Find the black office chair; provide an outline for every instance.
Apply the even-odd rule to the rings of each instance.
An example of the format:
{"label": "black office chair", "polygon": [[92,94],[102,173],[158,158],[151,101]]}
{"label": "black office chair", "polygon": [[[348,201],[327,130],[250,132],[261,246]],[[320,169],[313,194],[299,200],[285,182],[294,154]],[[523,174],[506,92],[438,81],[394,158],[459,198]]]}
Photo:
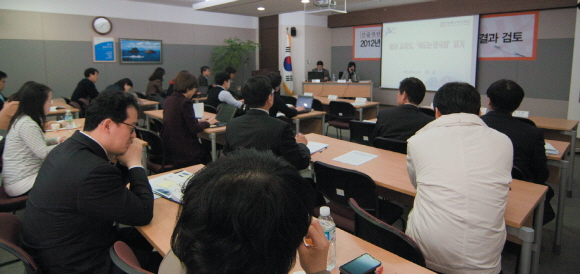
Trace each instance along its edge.
{"label": "black office chair", "polygon": [[342,77],[344,73],[344,71],[340,71],[339,74],[338,79],[342,79]]}
{"label": "black office chair", "polygon": [[163,122],[161,119],[150,117],[149,122],[149,129],[154,132],[160,135],[163,129]]}
{"label": "black office chair", "polygon": [[23,209],[25,208],[28,197],[27,195],[23,196],[15,197],[11,197],[6,194],[5,190],[3,185],[1,186],[0,187],[0,212],[10,212],[14,213],[18,210]]}
{"label": "black office chair", "polygon": [[415,241],[403,232],[380,220],[370,214],[358,205],[355,199],[351,198],[349,201],[349,206],[355,213],[355,230],[354,235],[401,257],[423,267],[426,267],[425,259],[419,247]]}
{"label": "black office chair", "polygon": [[145,94],[144,94],[140,92],[134,92],[137,96],[138,98],[143,99],[147,99]]}
{"label": "black office chair", "polygon": [[318,111],[323,111],[324,109],[322,104],[321,101],[315,98],[314,97],[312,105],[312,109]]}
{"label": "black office chair", "polygon": [[114,264],[120,269],[126,273],[131,274],[155,274],[142,268],[141,267],[139,262],[131,248],[125,243],[121,241],[117,241],[110,249],[109,255]]}
{"label": "black office chair", "polygon": [[25,273],[29,274],[36,273],[43,273],[33,259],[28,253],[18,246],[19,238],[22,228],[22,224],[18,217],[9,213],[0,213],[0,249],[4,250],[17,258],[7,262],[0,263],[0,267],[17,262],[22,262],[25,269]]}
{"label": "black office chair", "polygon": [[147,148],[147,167],[151,172],[156,173],[160,173],[172,170],[175,167],[172,165],[165,165],[165,153],[162,140],[160,136],[156,133],[152,131],[144,129],[138,128],[137,133],[138,138],[148,143]]}
{"label": "black office chair", "polygon": [[214,107],[210,105],[206,104],[204,104],[204,112],[213,113],[213,114],[217,114],[217,109]]}
{"label": "black office chair", "polygon": [[525,171],[517,166],[514,165],[512,168],[511,174],[513,179],[516,179],[529,182],[533,182],[533,176],[530,172],[526,171]]}
{"label": "black office chair", "polygon": [[372,146],[372,142],[371,137],[376,125],[375,123],[360,121],[352,120],[349,122],[350,126],[350,141],[353,142],[369,146]]}
{"label": "black office chair", "polygon": [[435,117],[435,111],[433,109],[429,108],[419,107],[419,109],[421,112],[433,117]]}
{"label": "black office chair", "polygon": [[[374,181],[367,175],[359,171],[342,168],[317,161],[313,163],[317,190],[329,201],[326,205],[331,208],[331,215],[338,227],[350,232],[354,232],[354,213],[350,208],[348,201],[351,197],[361,202],[361,206],[386,222],[392,224],[398,220],[402,220],[403,209],[400,207],[387,201],[378,200],[377,187]],[[318,216],[318,207],[314,212]]]}
{"label": "black office chair", "polygon": [[[328,134],[328,126],[332,126],[335,127],[339,139],[342,139],[342,131],[343,129],[347,130],[351,129],[349,124],[350,120],[354,120],[355,116],[355,108],[351,103],[339,101],[331,101],[329,105],[328,122],[326,133]],[[340,135],[338,134],[340,129]]]}
{"label": "black office chair", "polygon": [[390,138],[380,137],[376,137],[373,141],[373,145],[374,147],[387,150],[404,154],[407,154],[407,142],[405,141]]}
{"label": "black office chair", "polygon": [[280,96],[283,100],[285,103],[286,104],[290,104],[294,106],[296,106],[297,98],[296,98],[292,96],[280,95]]}
{"label": "black office chair", "polygon": [[527,118],[521,117],[513,117],[519,120],[535,127],[536,127],[536,124],[531,120]]}

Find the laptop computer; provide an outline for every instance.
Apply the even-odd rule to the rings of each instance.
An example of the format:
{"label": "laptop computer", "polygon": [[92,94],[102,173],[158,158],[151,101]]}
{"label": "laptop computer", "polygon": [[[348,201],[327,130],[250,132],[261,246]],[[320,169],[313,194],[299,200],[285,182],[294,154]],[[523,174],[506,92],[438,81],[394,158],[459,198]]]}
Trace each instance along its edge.
{"label": "laptop computer", "polygon": [[219,121],[215,124],[217,127],[226,126],[229,121],[233,119],[236,113],[237,109],[236,107],[226,104],[220,104],[218,112],[215,118],[215,119]]}
{"label": "laptop computer", "polygon": [[298,111],[299,115],[301,113],[307,113],[311,111],[312,109],[313,99],[314,99],[313,97],[303,96],[298,96],[296,104],[296,107],[304,107],[305,110],[303,111]]}
{"label": "laptop computer", "polygon": [[308,74],[308,81],[312,82],[313,79],[317,79],[321,81],[321,82],[324,81],[324,72],[317,72],[309,71]]}

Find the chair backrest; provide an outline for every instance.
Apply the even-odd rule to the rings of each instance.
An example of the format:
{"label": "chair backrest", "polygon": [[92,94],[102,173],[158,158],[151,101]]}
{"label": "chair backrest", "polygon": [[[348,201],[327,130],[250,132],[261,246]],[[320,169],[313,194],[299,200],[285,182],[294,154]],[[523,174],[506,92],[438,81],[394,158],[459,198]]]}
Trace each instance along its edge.
{"label": "chair backrest", "polygon": [[430,116],[435,117],[435,111],[433,109],[429,108],[419,107],[419,110],[424,113]]}
{"label": "chair backrest", "polygon": [[14,212],[17,210],[25,208],[28,197],[27,195],[23,196],[15,197],[9,197],[6,193],[3,185],[1,186],[0,187],[0,212]]}
{"label": "chair backrest", "polygon": [[12,214],[6,213],[0,213],[0,248],[10,253],[23,263],[26,271],[26,273],[41,273],[41,271],[36,264],[33,259],[28,253],[18,246],[18,241],[22,228],[22,224],[18,217]]}
{"label": "chair backrest", "polygon": [[315,98],[314,97],[312,105],[312,109],[316,111],[323,111],[324,109],[322,104],[321,101]]}
{"label": "chair backrest", "polygon": [[137,96],[137,97],[142,99],[146,99],[146,98],[145,94],[144,94],[140,92],[134,92]]}
{"label": "chair backrest", "polygon": [[376,125],[375,123],[366,122],[360,121],[352,120],[349,122],[350,126],[350,141],[353,142],[369,146],[372,146],[371,136],[374,130]]}
{"label": "chair backrest", "polygon": [[286,104],[290,104],[295,106],[297,101],[297,99],[295,97],[291,96],[281,95],[280,97],[283,99]]}
{"label": "chair backrest", "polygon": [[66,103],[66,104],[70,104],[71,100],[70,98],[66,97],[62,97],[63,99]]}
{"label": "chair backrest", "polygon": [[163,128],[163,121],[160,119],[151,117],[149,120],[149,129],[152,131],[161,135]]}
{"label": "chair backrest", "polygon": [[211,105],[205,104],[204,105],[204,112],[212,113],[217,114],[217,109]]}
{"label": "chair backrest", "polygon": [[345,208],[349,208],[348,199],[353,198],[361,202],[361,206],[367,210],[376,212],[378,209],[378,203],[377,188],[375,182],[367,175],[361,172],[354,170],[338,167],[317,161],[314,164],[314,169],[317,191],[323,194],[329,200]]}
{"label": "chair backrest", "polygon": [[533,182],[533,176],[530,172],[526,171],[525,171],[517,166],[514,165],[512,168],[511,174],[513,179],[516,179],[525,181],[529,182]]}
{"label": "chair backrest", "polygon": [[405,141],[390,138],[380,137],[376,137],[373,141],[373,145],[374,147],[387,150],[404,154],[408,153],[407,152],[407,142]]}
{"label": "chair backrest", "polygon": [[340,71],[339,74],[338,79],[342,79],[342,77],[344,73],[344,71]]}
{"label": "chair backrest", "polygon": [[514,117],[517,119],[530,125],[534,125],[532,126],[536,127],[536,124],[531,120],[527,118],[521,117]]}
{"label": "chair backrest", "polygon": [[110,249],[109,255],[114,264],[123,271],[130,274],[152,274],[154,273],[145,270],[141,267],[135,255],[131,249],[128,245],[121,241],[117,241]]}
{"label": "chair backrest", "polygon": [[355,111],[354,107],[351,103],[339,101],[330,101],[329,106],[329,118],[330,120],[337,119],[346,120],[350,120],[354,119],[355,115]]}
{"label": "chair backrest", "polygon": [[367,241],[384,249],[418,265],[425,267],[425,259],[416,242],[403,232],[387,224],[370,214],[359,206],[355,200],[351,198],[349,201],[350,208],[355,212],[355,236]]}
{"label": "chair backrest", "polygon": [[160,136],[156,133],[152,131],[145,129],[137,128],[137,136],[142,140],[148,143],[147,148],[147,152],[149,160],[155,163],[163,165],[165,164],[165,157],[163,145],[163,142]]}

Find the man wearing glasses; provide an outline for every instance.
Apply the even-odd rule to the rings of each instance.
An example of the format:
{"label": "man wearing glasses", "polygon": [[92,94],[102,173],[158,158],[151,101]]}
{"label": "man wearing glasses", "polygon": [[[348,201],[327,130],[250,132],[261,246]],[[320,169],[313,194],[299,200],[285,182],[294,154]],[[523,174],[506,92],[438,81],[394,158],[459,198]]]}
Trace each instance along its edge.
{"label": "man wearing glasses", "polygon": [[151,247],[133,227],[119,229],[113,224],[117,223],[134,226],[141,226],[149,223],[153,213],[153,195],[144,169],[141,164],[141,146],[134,142],[136,125],[138,116],[138,104],[134,97],[121,91],[106,90],[100,93],[91,103],[87,109],[84,130],[75,132],[72,137],[51,152],[44,161],[34,185],[30,193],[23,219],[23,228],[22,241],[24,247],[34,258],[44,272],[51,273],[116,273],[118,270],[109,258],[109,248],[117,240],[125,241],[136,250],[138,257],[148,260],[151,253]]}

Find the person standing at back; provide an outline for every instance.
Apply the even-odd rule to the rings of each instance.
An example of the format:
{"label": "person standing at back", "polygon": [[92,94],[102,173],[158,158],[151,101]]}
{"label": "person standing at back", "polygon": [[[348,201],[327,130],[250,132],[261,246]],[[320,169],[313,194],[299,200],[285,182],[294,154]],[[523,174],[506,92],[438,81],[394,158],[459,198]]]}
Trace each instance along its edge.
{"label": "person standing at back", "polygon": [[99,71],[94,68],[87,68],[84,72],[85,79],[80,80],[71,97],[71,101],[77,102],[82,108],[85,104],[79,99],[85,99],[90,102],[93,98],[97,97],[99,93],[95,85],[99,77]]}
{"label": "person standing at back", "polygon": [[494,82],[487,90],[489,112],[480,118],[490,127],[508,136],[512,142],[514,154],[513,165],[522,170],[524,174],[531,175],[531,181],[537,184],[545,185],[549,188],[545,198],[544,224],[549,222],[555,218],[555,213],[550,203],[554,195],[553,189],[545,183],[549,176],[545,149],[545,143],[542,130],[521,120],[512,116],[512,114],[520,105],[525,95],[523,90],[516,82],[509,80],[504,79]]}
{"label": "person standing at back", "polygon": [[422,81],[414,77],[411,77],[401,80],[397,96],[397,101],[398,107],[383,110],[378,113],[376,125],[371,140],[377,137],[382,137],[395,139],[405,141],[416,133],[420,129],[435,119],[435,118],[420,111],[419,105],[423,100],[426,90],[425,86]]}
{"label": "person standing at back", "polygon": [[501,272],[501,254],[506,238],[506,227],[504,217],[511,176],[513,154],[511,142],[507,136],[489,127],[478,117],[481,105],[481,97],[474,87],[466,83],[451,82],[444,85],[436,92],[433,102],[437,119],[425,126],[408,140],[407,167],[410,181],[418,189],[413,208],[409,215],[406,233],[416,241],[425,256],[427,267],[435,271],[449,274],[466,273],[497,274]]}
{"label": "person standing at back", "polygon": [[154,71],[152,75],[148,79],[149,81],[147,85],[146,94],[149,100],[158,101],[160,108],[163,108],[165,93],[162,83],[165,75],[165,71],[162,67],[157,67]]}

